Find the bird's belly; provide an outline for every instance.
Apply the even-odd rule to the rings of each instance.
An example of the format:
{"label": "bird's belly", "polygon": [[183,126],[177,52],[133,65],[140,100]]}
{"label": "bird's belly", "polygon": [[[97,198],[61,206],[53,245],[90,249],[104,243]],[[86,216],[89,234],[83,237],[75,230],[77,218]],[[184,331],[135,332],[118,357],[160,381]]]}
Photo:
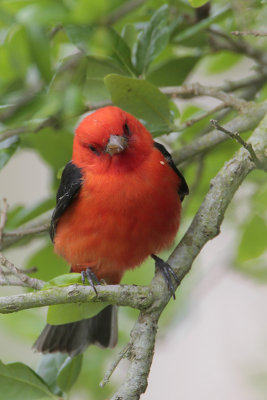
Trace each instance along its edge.
{"label": "bird's belly", "polygon": [[104,183],[87,189],[83,188],[75,201],[62,216],[58,224],[55,240],[55,251],[62,256],[73,266],[74,270],[84,269],[88,264],[99,278],[107,278],[117,273],[122,274],[124,270],[137,266],[148,256],[170,246],[173,241],[179,226],[181,204],[178,195],[172,182],[166,181],[161,186],[150,181],[146,184],[141,176],[142,183],[127,180],[127,186],[117,178],[113,182],[111,178],[105,182],[105,193],[101,192]]}

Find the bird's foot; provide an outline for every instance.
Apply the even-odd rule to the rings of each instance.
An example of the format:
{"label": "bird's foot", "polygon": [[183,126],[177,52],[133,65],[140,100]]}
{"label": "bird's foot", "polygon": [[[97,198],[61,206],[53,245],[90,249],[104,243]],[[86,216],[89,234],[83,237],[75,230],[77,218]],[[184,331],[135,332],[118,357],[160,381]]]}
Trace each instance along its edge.
{"label": "bird's foot", "polygon": [[175,298],[175,288],[173,284],[172,277],[176,283],[177,284],[181,283],[180,282],[177,276],[170,265],[156,255],[152,254],[151,257],[154,259],[155,263],[156,270],[159,270],[162,274],[165,280],[173,298],[174,300]]}
{"label": "bird's foot", "polygon": [[86,278],[90,285],[93,289],[96,295],[98,295],[97,289],[96,289],[95,285],[100,285],[101,283],[98,279],[94,272],[93,272],[89,267],[82,271],[81,272],[82,283],[85,284]]}

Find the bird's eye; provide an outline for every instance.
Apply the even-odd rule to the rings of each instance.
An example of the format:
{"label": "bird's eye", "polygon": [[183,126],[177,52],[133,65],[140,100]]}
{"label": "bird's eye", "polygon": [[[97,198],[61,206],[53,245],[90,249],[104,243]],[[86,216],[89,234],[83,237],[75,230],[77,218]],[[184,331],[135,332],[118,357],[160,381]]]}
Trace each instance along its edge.
{"label": "bird's eye", "polygon": [[123,129],[124,133],[125,138],[126,137],[129,137],[131,134],[130,130],[127,124],[125,124]]}
{"label": "bird's eye", "polygon": [[88,146],[91,151],[96,154],[99,155],[99,153],[96,147],[92,145],[90,145]]}

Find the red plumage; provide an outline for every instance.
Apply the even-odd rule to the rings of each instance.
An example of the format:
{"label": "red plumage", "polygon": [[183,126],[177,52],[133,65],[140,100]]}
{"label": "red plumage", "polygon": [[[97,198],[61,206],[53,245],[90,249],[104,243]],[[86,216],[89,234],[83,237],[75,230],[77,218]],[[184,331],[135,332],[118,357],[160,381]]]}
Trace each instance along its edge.
{"label": "red plumage", "polygon": [[[74,141],[72,162],[83,170],[83,183],[78,195],[59,220],[55,240],[55,251],[69,262],[72,267],[72,271],[79,272],[89,266],[99,279],[103,278],[110,283],[118,283],[123,273],[126,269],[137,267],[148,255],[158,252],[172,244],[179,226],[181,205],[177,192],[179,185],[179,178],[168,164],[162,154],[154,147],[151,135],[139,121],[129,114],[115,107],[106,107],[95,112],[85,118],[77,128]],[[131,132],[127,148],[122,152],[112,156],[102,151],[105,147],[111,134],[123,136],[125,123]],[[101,154],[96,154],[90,150],[89,145],[93,145]]]}

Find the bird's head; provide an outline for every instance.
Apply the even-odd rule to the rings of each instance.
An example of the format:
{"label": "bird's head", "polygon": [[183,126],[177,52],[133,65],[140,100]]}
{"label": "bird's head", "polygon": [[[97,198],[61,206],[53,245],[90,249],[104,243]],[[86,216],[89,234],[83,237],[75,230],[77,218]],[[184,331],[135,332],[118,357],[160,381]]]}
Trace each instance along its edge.
{"label": "bird's head", "polygon": [[153,140],[151,135],[145,127],[133,116],[117,107],[109,106],[98,110],[84,118],[76,130],[73,148],[73,160],[78,166],[83,167],[89,166],[99,171],[104,171],[111,167],[120,168],[132,168],[138,163],[145,159],[153,147]]}

